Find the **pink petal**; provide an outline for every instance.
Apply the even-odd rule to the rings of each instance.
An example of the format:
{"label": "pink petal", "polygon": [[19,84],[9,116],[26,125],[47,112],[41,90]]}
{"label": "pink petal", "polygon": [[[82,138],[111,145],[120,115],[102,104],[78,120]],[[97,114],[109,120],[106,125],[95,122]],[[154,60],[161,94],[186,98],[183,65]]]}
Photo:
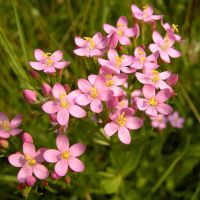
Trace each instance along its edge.
{"label": "pink petal", "polygon": [[20,153],[17,153],[10,155],[8,158],[9,163],[14,166],[17,167],[22,167],[23,166],[25,162],[24,155],[23,155]]}
{"label": "pink petal", "polygon": [[138,98],[137,101],[137,106],[139,110],[143,111],[147,109],[148,101],[146,99]]}
{"label": "pink petal", "polygon": [[146,99],[151,99],[149,98],[155,97],[155,88],[151,85],[144,85],[142,89],[143,94]]}
{"label": "pink petal", "polygon": [[138,72],[136,72],[135,75],[139,82],[145,84],[146,84],[150,83],[150,79],[149,79],[148,75],[143,74]]}
{"label": "pink petal", "polygon": [[58,102],[54,101],[49,101],[44,104],[42,106],[43,111],[49,114],[52,114],[57,112],[59,108],[59,106]]}
{"label": "pink petal", "polygon": [[81,155],[85,152],[86,148],[87,147],[83,144],[81,143],[77,143],[73,145],[69,148],[70,157],[77,157]]}
{"label": "pink petal", "polygon": [[78,82],[78,87],[82,92],[86,93],[90,92],[90,88],[92,87],[88,80],[84,79],[79,79]]}
{"label": "pink petal", "polygon": [[156,110],[157,108],[158,112],[164,115],[168,115],[172,113],[173,112],[173,108],[167,104],[163,103],[162,103],[158,105],[157,104]]}
{"label": "pink petal", "polygon": [[38,62],[31,62],[33,61],[29,62],[30,65],[33,69],[38,70],[43,70],[44,69],[44,65],[42,63]]}
{"label": "pink petal", "polygon": [[49,175],[48,169],[44,166],[45,165],[39,164],[38,163],[34,166],[33,167],[33,172],[35,176],[39,179],[46,179]]}
{"label": "pink petal", "polygon": [[45,151],[43,157],[44,155],[44,158],[47,162],[52,163],[58,162],[58,161],[60,157],[60,151],[52,149],[47,150]]}
{"label": "pink petal", "polygon": [[68,100],[70,104],[74,104],[77,102],[75,100],[77,96],[81,94],[81,91],[77,89],[78,90],[74,90],[70,92],[67,96],[67,100]]}
{"label": "pink petal", "polygon": [[104,127],[104,131],[106,135],[111,136],[115,133],[116,133],[119,127],[116,123],[112,122],[105,125],[107,126]]}
{"label": "pink petal", "polygon": [[123,55],[122,65],[123,67],[126,66],[130,66],[131,65],[133,61],[133,57],[131,56]]}
{"label": "pink petal", "polygon": [[170,98],[171,94],[171,91],[168,89],[164,89],[160,91],[159,91],[156,96],[156,101],[157,101],[161,103],[166,101]]}
{"label": "pink petal", "polygon": [[41,148],[37,150],[35,156],[35,160],[36,158],[37,163],[41,163],[45,161],[44,156],[44,154],[46,150],[46,148]]}
{"label": "pink petal", "polygon": [[103,108],[103,106],[100,100],[96,99],[94,100],[90,103],[90,107],[93,112],[98,113],[102,112]]}
{"label": "pink petal", "polygon": [[69,65],[70,62],[68,61],[61,61],[63,62],[58,62],[54,64],[54,67],[58,69],[62,69],[68,65]]}
{"label": "pink petal", "polygon": [[58,99],[59,97],[60,99],[60,95],[65,94],[66,94],[66,90],[64,88],[60,83],[56,83],[53,87],[52,93],[53,91],[53,96]]}
{"label": "pink petal", "polygon": [[108,57],[110,61],[115,61],[117,56],[118,56],[118,54],[116,50],[112,49],[111,48],[108,52]]}
{"label": "pink petal", "polygon": [[160,55],[161,59],[167,63],[170,63],[170,59],[167,53],[163,51],[160,51]]}
{"label": "pink petal", "polygon": [[0,112],[0,122],[3,121],[8,121],[8,118],[4,113]]}
{"label": "pink petal", "polygon": [[137,34],[135,34],[135,30],[133,26],[132,28],[129,28],[124,31],[125,36],[128,37],[133,37]]}
{"label": "pink petal", "polygon": [[63,126],[68,124],[69,118],[69,113],[68,109],[64,108],[61,109],[60,108],[57,114],[57,120],[59,124]]}
{"label": "pink petal", "polygon": [[56,139],[56,144],[59,151],[64,152],[64,151],[68,151],[69,147],[69,141],[67,136],[60,134],[59,134]]}
{"label": "pink petal", "polygon": [[133,4],[132,6],[131,4],[131,9],[133,16],[134,17],[141,20],[142,19],[141,15],[142,17],[142,12],[137,6]]}
{"label": "pink petal", "polygon": [[152,37],[153,37],[153,41],[156,43],[160,43],[159,44],[163,42],[163,39],[158,31],[154,31]]}
{"label": "pink petal", "polygon": [[127,18],[125,16],[121,16],[118,20],[117,22],[117,26],[123,26],[127,27]]}
{"label": "pink petal", "polygon": [[116,28],[108,24],[104,24],[103,27],[104,31],[109,34],[114,33],[112,32],[116,32]]}
{"label": "pink petal", "polygon": [[53,67],[55,66],[48,67],[50,66],[45,66],[44,68],[44,72],[48,74],[51,74],[56,72],[55,68]]}
{"label": "pink petal", "polygon": [[114,81],[115,85],[117,85],[117,86],[125,84],[128,78],[128,75],[124,73],[121,73],[121,74],[113,76],[112,80]]}
{"label": "pink petal", "polygon": [[182,56],[180,55],[182,54],[178,51],[172,48],[169,48],[168,53],[170,57],[175,58]]}
{"label": "pink petal", "polygon": [[77,158],[72,157],[70,158],[69,158],[68,162],[69,166],[72,170],[76,172],[80,172],[84,171],[84,167],[85,168],[83,163]]}
{"label": "pink petal", "polygon": [[150,44],[149,47],[150,51],[154,53],[158,51],[159,49],[157,45],[158,44]]}
{"label": "pink petal", "polygon": [[98,58],[98,62],[101,64],[99,65],[106,66],[110,64],[110,61],[100,58]]}
{"label": "pink petal", "polygon": [[82,118],[86,116],[86,111],[84,109],[77,105],[72,105],[71,107],[70,105],[69,112],[73,117],[79,118]]}
{"label": "pink petal", "polygon": [[146,114],[147,114],[151,116],[155,116],[156,118],[157,115],[157,111],[156,110],[157,106],[156,108],[154,107],[148,106],[146,110]]}
{"label": "pink petal", "polygon": [[28,155],[34,158],[36,153],[35,147],[32,143],[24,142],[23,145],[23,153]]}
{"label": "pink petal", "polygon": [[19,134],[24,130],[20,129],[16,129],[18,128],[14,129],[10,131],[10,135],[15,136]]}
{"label": "pink petal", "polygon": [[92,74],[88,76],[88,79],[91,85],[94,85],[95,81],[98,76],[94,74]]}
{"label": "pink petal", "polygon": [[6,131],[0,127],[0,138],[9,138],[10,137],[10,133]]}
{"label": "pink petal", "polygon": [[97,44],[101,42],[102,38],[102,34],[99,32],[97,32],[92,38],[93,41]]}
{"label": "pink petal", "polygon": [[20,127],[20,125],[22,121],[22,115],[18,114],[20,115],[17,115],[11,120],[10,125],[12,128],[17,128],[19,125]]}
{"label": "pink petal", "polygon": [[129,117],[127,118],[126,127],[133,130],[138,129],[143,125],[143,120],[137,117]]}
{"label": "pink petal", "polygon": [[58,50],[56,51],[49,57],[55,61],[60,61],[63,57],[63,52],[60,50]]}
{"label": "pink petal", "polygon": [[82,106],[88,105],[91,101],[90,96],[89,94],[81,94],[77,96],[75,102],[76,100],[76,103]]}
{"label": "pink petal", "polygon": [[96,49],[94,49],[90,51],[89,55],[90,57],[97,56],[101,56],[103,54],[102,50]]}
{"label": "pink petal", "polygon": [[164,80],[168,79],[171,75],[171,72],[167,71],[166,71],[159,73],[159,75],[160,79]]}
{"label": "pink petal", "polygon": [[131,44],[131,40],[127,37],[125,36],[121,36],[119,39],[120,44],[125,45],[130,45]]}
{"label": "pink petal", "polygon": [[74,54],[75,54],[79,56],[85,56],[89,57],[90,50],[87,48],[79,48],[74,50],[73,49]]}
{"label": "pink petal", "polygon": [[40,49],[35,49],[34,54],[35,57],[37,61],[40,61],[46,58],[43,56],[46,54]]}
{"label": "pink petal", "polygon": [[19,172],[18,175],[18,181],[22,183],[24,183],[26,181],[27,177],[32,176],[33,170],[32,172],[32,167],[25,165],[27,166],[22,167]]}
{"label": "pink petal", "polygon": [[60,176],[65,176],[68,170],[68,164],[67,160],[61,160],[57,162],[55,166],[55,172]]}
{"label": "pink petal", "polygon": [[80,37],[75,37],[75,42],[77,46],[82,47],[86,46],[87,43],[88,42]]}
{"label": "pink petal", "polygon": [[131,138],[129,130],[125,127],[120,127],[118,131],[118,136],[121,142],[125,144],[130,144],[131,140]]}

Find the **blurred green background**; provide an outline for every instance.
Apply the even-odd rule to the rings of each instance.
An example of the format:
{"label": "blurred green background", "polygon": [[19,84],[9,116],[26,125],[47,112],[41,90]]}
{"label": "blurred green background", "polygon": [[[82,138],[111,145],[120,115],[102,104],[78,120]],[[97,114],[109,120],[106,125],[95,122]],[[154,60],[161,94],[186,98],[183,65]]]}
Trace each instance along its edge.
{"label": "blurred green background", "polygon": [[[179,34],[185,39],[178,47],[182,52],[182,57],[171,62],[167,68],[180,76],[179,82],[176,88],[177,96],[174,106],[186,120],[184,128],[179,130],[170,128],[160,134],[147,125],[138,132],[132,134],[132,143],[128,146],[119,143],[111,144],[100,135],[97,127],[86,119],[77,122],[72,120],[69,132],[72,143],[82,140],[87,146],[87,150],[83,158],[87,170],[81,175],[70,174],[72,181],[68,184],[62,181],[56,183],[49,181],[49,188],[39,187],[37,194],[34,190],[29,195],[28,199],[68,199],[105,200],[109,199],[118,200],[138,200],[142,199],[157,200],[200,200],[200,129],[199,125],[200,119],[199,111],[200,87],[200,2],[196,0],[154,0],[148,1],[112,0],[8,0],[0,0],[0,111],[6,113],[11,117],[19,113],[23,113],[23,129],[31,133],[38,147],[45,146],[51,148],[55,147],[55,136],[45,114],[39,114],[22,99],[22,90],[26,88],[33,89],[39,89],[39,82],[30,79],[28,61],[34,59],[33,52],[35,48],[40,48],[47,52],[52,52],[57,49],[63,50],[65,58],[72,62],[64,74],[64,81],[75,87],[77,78],[86,76],[89,72],[85,63],[79,61],[73,53],[74,45],[74,37],[78,35],[85,36],[90,36],[99,31],[103,32],[102,26],[105,22],[115,25],[119,16],[125,15],[132,25],[132,20],[130,5],[134,3],[140,7],[150,3],[154,8],[156,14],[165,14],[165,21],[179,25]],[[8,164],[6,156],[18,149],[12,144],[16,142],[13,138],[10,144],[11,148],[7,150],[1,150],[0,167],[0,199],[22,199],[21,195],[17,190],[16,169]]]}

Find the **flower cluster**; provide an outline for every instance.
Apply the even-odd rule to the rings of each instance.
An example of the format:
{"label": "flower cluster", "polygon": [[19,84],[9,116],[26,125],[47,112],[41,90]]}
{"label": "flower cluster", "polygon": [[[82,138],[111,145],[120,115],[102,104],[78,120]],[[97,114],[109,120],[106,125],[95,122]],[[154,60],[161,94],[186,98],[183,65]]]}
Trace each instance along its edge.
{"label": "flower cluster", "polygon": [[[176,58],[180,56],[180,52],[174,48],[175,43],[181,41],[180,36],[176,34],[177,26],[164,23],[163,15],[153,15],[153,8],[147,4],[142,11],[133,4],[131,7],[134,24],[128,26],[128,21],[125,16],[121,16],[117,21],[116,26],[104,24],[103,28],[107,35],[103,36],[100,32],[91,37],[75,37],[76,48],[74,52],[77,56],[86,57],[93,57],[95,61],[94,64],[98,62],[98,69],[96,74],[91,74],[86,78],[80,78],[77,82],[77,89],[72,90],[62,79],[62,70],[69,65],[69,61],[64,61],[62,51],[58,50],[53,53],[45,53],[39,49],[35,50],[34,55],[36,60],[29,63],[33,70],[31,72],[32,77],[40,80],[40,74],[44,72],[49,82],[42,81],[41,87],[38,91],[27,89],[22,92],[27,102],[39,106],[41,110],[48,114],[51,122],[56,129],[56,143],[57,149],[50,149],[42,148],[36,151],[31,136],[27,134],[23,135],[23,153],[18,152],[9,156],[9,161],[13,166],[21,168],[18,175],[18,181],[29,185],[35,185],[36,179],[46,179],[49,175],[49,171],[42,163],[55,163],[55,165],[52,177],[61,177],[65,176],[69,167],[72,171],[81,172],[84,170],[84,164],[77,158],[84,153],[86,148],[84,144],[80,143],[75,144],[69,147],[69,140],[66,134],[69,124],[70,118],[82,118],[87,117],[98,123],[99,129],[103,128],[106,137],[110,137],[116,134],[121,142],[125,144],[131,144],[131,132],[143,127],[145,120],[149,118],[152,122],[152,126],[160,129],[164,129],[168,120],[173,127],[180,128],[183,126],[184,119],[179,117],[178,113],[174,112],[169,100],[176,95],[174,88],[178,79],[178,75],[166,70],[162,70],[163,65],[171,62],[170,58]],[[21,116],[17,116],[10,122],[4,114],[0,113],[0,138],[7,138],[20,133],[23,131],[17,127],[21,124]],[[146,26],[150,26],[152,30],[151,37],[145,41],[141,40],[141,30]],[[159,24],[162,29],[163,37],[158,30]],[[89,117],[92,113],[93,118]]]}

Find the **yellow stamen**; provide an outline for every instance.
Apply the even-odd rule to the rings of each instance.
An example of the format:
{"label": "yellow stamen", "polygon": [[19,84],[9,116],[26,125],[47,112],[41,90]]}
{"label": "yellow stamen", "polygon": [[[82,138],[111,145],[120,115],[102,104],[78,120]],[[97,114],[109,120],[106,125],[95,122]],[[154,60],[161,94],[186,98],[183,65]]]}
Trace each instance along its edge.
{"label": "yellow stamen", "polygon": [[144,53],[144,50],[141,48],[138,49],[138,54],[141,55],[145,54]]}
{"label": "yellow stamen", "polygon": [[153,83],[155,83],[159,81],[159,72],[155,70],[153,70],[153,75],[152,79],[151,79]]}
{"label": "yellow stamen", "polygon": [[118,36],[123,36],[123,30],[121,29],[117,31]]}
{"label": "yellow stamen", "polygon": [[34,166],[36,164],[36,160],[31,157],[30,155],[26,154],[25,155],[25,159],[30,166]]}
{"label": "yellow stamen", "polygon": [[105,75],[106,79],[106,86],[109,87],[113,86],[114,82],[112,79],[112,75],[111,74],[107,74]]}
{"label": "yellow stamen", "polygon": [[52,66],[53,62],[53,60],[49,58],[47,58],[46,63],[48,67]]}
{"label": "yellow stamen", "polygon": [[47,58],[51,56],[51,53],[47,52],[49,53],[43,53],[43,55],[46,59]]}
{"label": "yellow stamen", "polygon": [[7,120],[6,120],[2,121],[2,123],[0,124],[0,128],[1,127],[6,131],[10,131],[11,130],[9,121]]}
{"label": "yellow stamen", "polygon": [[84,37],[85,40],[89,42],[89,47],[90,49],[94,49],[95,45],[96,45],[92,38],[90,37]]}
{"label": "yellow stamen", "polygon": [[93,87],[90,89],[90,93],[91,97],[95,99],[98,95],[98,93],[97,88]]}
{"label": "yellow stamen", "polygon": [[145,10],[149,8],[149,5],[147,4],[143,6],[143,10]]}
{"label": "yellow stamen", "polygon": [[140,56],[140,62],[143,63],[144,63],[145,59],[146,58],[142,56],[141,58]]}
{"label": "yellow stamen", "polygon": [[119,102],[119,107],[124,107],[125,105],[125,100],[123,100]]}
{"label": "yellow stamen", "polygon": [[69,107],[69,104],[65,98],[67,96],[66,93],[62,93],[60,96],[60,103],[61,107],[65,108]]}
{"label": "yellow stamen", "polygon": [[178,27],[178,25],[172,24],[172,29],[177,32],[179,32]]}
{"label": "yellow stamen", "polygon": [[123,60],[123,56],[119,57],[121,56],[117,56],[115,57],[116,61],[116,65],[117,67],[121,66]]}
{"label": "yellow stamen", "polygon": [[62,159],[68,160],[70,155],[68,151],[66,151],[62,153],[61,156]]}
{"label": "yellow stamen", "polygon": [[125,114],[125,112],[122,113],[122,114],[118,116],[116,122],[117,122],[120,127],[121,125],[121,127],[125,125],[127,120],[124,116]]}
{"label": "yellow stamen", "polygon": [[157,102],[154,97],[153,97],[149,99],[149,104],[154,107],[157,105]]}

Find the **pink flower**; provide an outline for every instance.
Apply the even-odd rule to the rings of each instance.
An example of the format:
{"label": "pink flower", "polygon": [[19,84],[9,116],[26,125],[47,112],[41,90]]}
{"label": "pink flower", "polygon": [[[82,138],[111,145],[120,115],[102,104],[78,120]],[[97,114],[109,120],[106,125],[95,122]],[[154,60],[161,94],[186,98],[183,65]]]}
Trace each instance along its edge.
{"label": "pink flower", "polygon": [[114,35],[115,45],[113,45],[113,47],[117,47],[116,46],[118,42],[118,40],[121,45],[130,45],[131,43],[130,37],[138,37],[139,31],[139,27],[136,23],[133,28],[128,28],[128,24],[127,20],[125,16],[121,16],[118,20],[116,26],[118,27],[114,27],[108,24],[104,24],[103,28],[105,32],[111,36],[112,35]]}
{"label": "pink flower", "polygon": [[158,68],[158,65],[154,62],[157,61],[157,57],[159,57],[155,54],[151,54],[153,55],[146,56],[146,54],[143,48],[141,47],[137,47],[134,52],[134,56],[136,57],[133,58],[133,62],[131,66],[132,67],[136,69],[141,69],[145,67],[147,69],[153,69]]}
{"label": "pink flower", "polygon": [[40,163],[44,162],[43,154],[45,150],[44,148],[40,148],[36,153],[35,147],[32,143],[28,143],[27,142],[23,143],[23,154],[19,152],[16,152],[16,153],[9,156],[8,159],[10,164],[16,167],[17,167],[21,168],[18,174],[18,181],[22,183],[26,182],[28,178],[29,177],[33,174],[39,179],[46,179],[48,176],[48,169],[43,165]]}
{"label": "pink flower", "polygon": [[50,97],[52,94],[52,89],[50,85],[46,83],[42,83],[42,92],[45,97]]}
{"label": "pink flower", "polygon": [[18,128],[21,124],[22,120],[22,116],[20,114],[15,116],[10,122],[8,118],[5,114],[4,114],[0,112],[0,138],[9,138],[10,136],[14,136],[20,134],[22,131],[23,130]]}
{"label": "pink flower", "polygon": [[185,121],[185,119],[179,116],[179,114],[177,111],[172,114],[168,116],[168,119],[172,127],[177,128],[183,128],[183,125]]}
{"label": "pink flower", "polygon": [[109,93],[106,89],[104,85],[104,81],[102,77],[101,76],[91,75],[88,78],[88,80],[84,79],[79,79],[78,82],[78,88],[81,90],[82,94],[79,94],[76,98],[77,105],[78,104],[82,106],[85,106],[89,104],[90,104],[90,108],[94,113],[98,113],[102,112],[103,108],[102,101],[106,101]]}
{"label": "pink flower", "polygon": [[157,128],[160,130],[162,130],[166,128],[167,118],[167,117],[161,114],[159,114],[155,117],[151,117],[151,121],[153,121],[151,123],[152,127]]}
{"label": "pink flower", "polygon": [[68,124],[69,116],[70,113],[73,117],[79,118],[82,118],[86,116],[86,112],[79,106],[75,104],[75,99],[78,94],[80,94],[80,91],[76,90],[73,91],[68,94],[66,94],[66,90],[64,88],[60,83],[56,83],[53,87],[52,91],[54,99],[56,100],[49,101],[42,105],[42,107],[43,111],[49,114],[52,114],[57,113],[57,120],[60,125],[64,125],[63,126]]}
{"label": "pink flower", "polygon": [[118,136],[121,142],[126,144],[130,144],[131,140],[131,136],[129,130],[135,130],[139,128],[143,125],[143,120],[137,117],[133,117],[134,112],[133,111],[132,109],[128,108],[124,108],[120,110],[119,110],[113,115],[111,116],[112,122],[108,123],[104,128],[105,134],[109,136],[111,136],[115,133],[118,132]]}
{"label": "pink flower", "polygon": [[149,48],[153,53],[158,52],[159,52],[161,59],[167,63],[170,63],[170,59],[169,56],[173,58],[175,58],[180,57],[181,53],[173,48],[172,47],[174,43],[174,41],[170,40],[168,36],[167,36],[163,39],[158,31],[154,31],[152,37],[153,35],[153,41],[156,43],[150,44]]}
{"label": "pink flower", "polygon": [[169,99],[171,95],[171,91],[168,89],[164,89],[160,91],[156,94],[155,91],[155,87],[151,85],[144,85],[142,91],[144,98],[138,98],[137,101],[137,106],[139,110],[144,111],[149,115],[152,116],[157,116],[157,113],[160,113],[164,115],[169,115],[173,111],[172,107],[165,103],[163,103]]}
{"label": "pink flower", "polygon": [[171,72],[167,71],[162,72],[160,73],[156,70],[149,70],[144,74],[137,72],[135,74],[138,80],[143,84],[148,84],[153,85],[157,90],[158,88],[163,89],[167,88],[170,89],[172,92],[172,88],[164,81],[169,78],[171,74]]}
{"label": "pink flower", "polygon": [[21,135],[21,139],[24,143],[25,142],[33,143],[33,141],[32,137],[29,133],[25,132]]}
{"label": "pink flower", "polygon": [[116,73],[116,74],[120,74],[120,70],[121,71],[125,73],[132,73],[136,71],[135,69],[132,69],[127,66],[130,66],[132,63],[132,57],[127,55],[125,55],[119,56],[116,50],[112,49],[111,48],[108,52],[108,59],[110,60],[104,60],[106,59],[99,58],[98,61],[102,66],[105,66]]}
{"label": "pink flower", "polygon": [[45,53],[41,50],[40,49],[36,49],[34,52],[34,55],[37,61],[35,62],[29,62],[30,65],[33,69],[41,71],[42,70],[46,73],[51,74],[56,72],[56,69],[62,69],[68,66],[70,62],[68,61],[61,61],[63,57],[63,52],[59,50],[58,50],[51,54],[52,53]]}
{"label": "pink flower", "polygon": [[133,4],[131,7],[133,17],[139,20],[141,20],[147,23],[151,23],[155,21],[156,20],[160,20],[160,19],[164,17],[161,15],[153,15],[153,8],[151,6],[147,5],[143,7],[143,11],[140,10],[137,6]]}
{"label": "pink flower", "polygon": [[23,90],[23,95],[26,101],[31,104],[34,104],[37,100],[36,96],[37,96],[36,92],[35,91],[26,89],[27,90]]}
{"label": "pink flower", "polygon": [[78,47],[78,48],[74,50],[74,53],[79,56],[84,56],[88,57],[99,56],[103,55],[104,51],[107,46],[108,42],[108,40],[107,38],[103,38],[102,34],[99,32],[92,37],[93,38],[89,37],[84,37],[84,39],[80,37],[75,37],[75,42]]}
{"label": "pink flower", "polygon": [[61,135],[61,134],[57,136],[56,141],[56,145],[58,149],[59,150],[51,149],[47,150],[44,154],[44,157],[47,162],[52,163],[56,163],[55,167],[55,171],[58,176],[65,176],[68,170],[68,165],[73,171],[77,172],[81,172],[84,171],[84,164],[76,157],[78,157],[84,153],[86,148],[84,144],[80,143],[77,143],[69,147],[69,142],[68,138],[64,135]]}

